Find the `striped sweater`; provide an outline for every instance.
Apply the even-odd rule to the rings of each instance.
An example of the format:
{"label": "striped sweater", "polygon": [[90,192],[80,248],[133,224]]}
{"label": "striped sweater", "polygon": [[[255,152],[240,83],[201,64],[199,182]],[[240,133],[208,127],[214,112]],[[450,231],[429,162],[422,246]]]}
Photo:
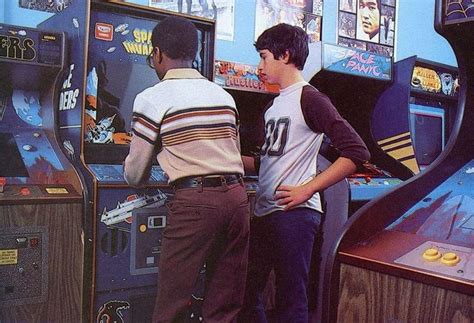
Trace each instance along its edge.
{"label": "striped sweater", "polygon": [[238,133],[238,115],[233,98],[219,86],[209,81],[195,70],[191,69],[173,69],[168,72],[160,83],[141,92],[135,99],[133,110],[132,128],[134,134],[130,148],[130,152],[125,161],[125,178],[129,184],[137,186],[145,183],[148,178],[152,160],[155,156],[171,182],[183,177],[202,175],[232,173],[243,174]]}

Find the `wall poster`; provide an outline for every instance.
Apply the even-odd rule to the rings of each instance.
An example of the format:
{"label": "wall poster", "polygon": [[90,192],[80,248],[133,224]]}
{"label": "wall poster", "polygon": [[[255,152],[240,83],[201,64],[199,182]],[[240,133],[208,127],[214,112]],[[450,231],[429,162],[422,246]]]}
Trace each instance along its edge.
{"label": "wall poster", "polygon": [[338,23],[338,39],[337,43],[344,46],[351,47],[368,51],[383,55],[392,57],[394,52],[396,0],[339,0]]}
{"label": "wall poster", "polygon": [[303,28],[309,36],[310,42],[321,41],[322,10],[323,6],[323,0],[256,0],[255,36],[255,41],[264,30],[280,23],[285,23]]}
{"label": "wall poster", "polygon": [[235,0],[158,0],[149,0],[149,6],[192,15],[216,20],[216,38],[222,40],[233,41],[234,37],[234,22]]}
{"label": "wall poster", "polygon": [[71,4],[73,0],[19,0],[19,7],[22,8],[28,9],[48,12],[55,13],[59,12],[67,8]]}

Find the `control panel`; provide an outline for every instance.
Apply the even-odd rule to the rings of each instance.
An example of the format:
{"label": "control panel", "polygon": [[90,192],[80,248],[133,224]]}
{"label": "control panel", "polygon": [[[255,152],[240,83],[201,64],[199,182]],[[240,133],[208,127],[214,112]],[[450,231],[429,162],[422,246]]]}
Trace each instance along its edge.
{"label": "control panel", "polygon": [[359,201],[370,200],[377,196],[382,194],[400,184],[402,180],[395,178],[385,178],[365,176],[363,177],[352,177],[348,179],[351,191],[351,200],[355,201]]}
{"label": "control panel", "polygon": [[[96,178],[99,182],[120,183],[126,182],[123,175],[123,165],[107,164],[88,164],[89,168],[94,174]],[[168,178],[164,171],[159,167],[161,166],[153,165],[151,170],[150,179],[149,178],[150,183],[154,183],[166,185],[168,182]]]}
{"label": "control panel", "polygon": [[409,252],[395,260],[395,263],[401,264],[417,268],[452,277],[468,280],[474,282],[474,249],[450,244],[430,241],[425,242]]}
{"label": "control panel", "polygon": [[363,168],[361,172],[355,173],[348,177],[351,194],[351,201],[368,201],[382,194],[400,184],[402,180],[391,176],[389,173],[377,167],[376,165],[367,162],[362,165]]}

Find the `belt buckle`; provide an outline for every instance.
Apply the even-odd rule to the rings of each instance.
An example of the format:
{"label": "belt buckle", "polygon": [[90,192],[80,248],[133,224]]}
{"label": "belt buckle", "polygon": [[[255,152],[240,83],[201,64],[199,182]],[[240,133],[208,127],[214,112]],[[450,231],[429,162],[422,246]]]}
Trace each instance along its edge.
{"label": "belt buckle", "polygon": [[221,175],[220,177],[221,181],[221,185],[223,186],[227,186],[227,181],[224,175]]}
{"label": "belt buckle", "polygon": [[197,186],[199,189],[198,193],[199,192],[203,192],[204,187],[203,182],[203,177],[201,176],[199,176],[195,178],[196,184],[197,182]]}
{"label": "belt buckle", "polygon": [[203,177],[201,176],[199,176],[195,178],[197,185],[202,187],[203,185]]}

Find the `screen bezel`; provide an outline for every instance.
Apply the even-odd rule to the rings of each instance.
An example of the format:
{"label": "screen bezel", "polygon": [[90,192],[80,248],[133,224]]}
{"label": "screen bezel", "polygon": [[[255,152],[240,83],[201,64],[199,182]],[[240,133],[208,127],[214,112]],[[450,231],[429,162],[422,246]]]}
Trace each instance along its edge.
{"label": "screen bezel", "polygon": [[444,108],[439,106],[431,106],[418,103],[410,103],[409,108],[409,121],[410,131],[412,139],[412,143],[416,159],[416,147],[415,145],[417,136],[421,134],[417,134],[415,130],[414,124],[416,116],[423,116],[437,118],[441,119],[441,150],[439,155],[435,158],[428,164],[422,164],[420,160],[417,159],[417,163],[421,170],[432,164],[444,150],[446,143],[446,122],[445,120],[446,116],[446,112]]}

